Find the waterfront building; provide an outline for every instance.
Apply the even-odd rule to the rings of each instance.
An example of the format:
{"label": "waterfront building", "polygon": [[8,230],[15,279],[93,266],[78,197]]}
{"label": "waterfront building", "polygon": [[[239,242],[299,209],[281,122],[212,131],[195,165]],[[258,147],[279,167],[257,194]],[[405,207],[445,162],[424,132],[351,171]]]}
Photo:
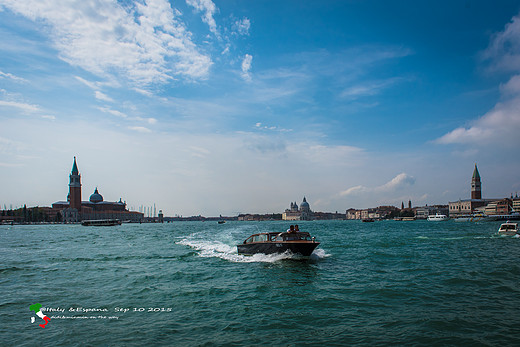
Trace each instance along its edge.
{"label": "waterfront building", "polygon": [[461,199],[453,202],[449,202],[449,217],[455,217],[465,215],[470,215],[479,212],[483,212],[484,208],[490,203],[492,203],[501,199],[482,199],[482,192],[481,179],[476,163],[475,165],[471,181],[471,198],[463,200]]}
{"label": "waterfront building", "polygon": [[375,208],[371,208],[367,209],[364,209],[360,211],[360,219],[381,219],[381,215],[377,209]]}
{"label": "waterfront building", "polygon": [[282,215],[282,219],[291,221],[292,220],[313,220],[313,212],[311,211],[309,203],[306,201],[306,197],[304,197],[302,202],[299,208],[296,202],[290,204],[290,209],[286,209]]}
{"label": "waterfront building", "polygon": [[505,198],[500,200],[489,203],[485,208],[484,213],[489,216],[492,215],[507,215],[512,213],[514,209],[512,200],[507,198]]}
{"label": "waterfront building", "polygon": [[313,211],[313,220],[344,220],[346,219],[346,215],[338,212],[339,211],[333,212],[319,212]]}
{"label": "waterfront building", "polygon": [[139,222],[143,220],[144,214],[139,212],[131,211],[127,210],[125,202],[121,200],[114,202],[104,201],[103,197],[99,192],[97,186],[94,192],[90,197],[88,201],[81,201],[81,179],[76,160],[75,156],[71,173],[69,177],[69,193],[67,197],[67,201],[59,201],[52,204],[52,208],[60,212],[62,216],[63,221],[68,223],[94,219],[118,219],[125,221]]}
{"label": "waterfront building", "polygon": [[249,221],[267,221],[282,220],[282,214],[278,213],[279,214],[241,214],[237,217],[227,217],[224,219],[228,220]]}
{"label": "waterfront building", "polygon": [[423,207],[416,207],[415,209],[415,213],[416,219],[427,219],[429,215],[434,215],[438,214],[447,215],[449,214],[449,210],[447,205],[435,205],[429,206],[427,205]]}
{"label": "waterfront building", "polygon": [[520,199],[517,194],[513,200],[512,198],[512,207],[514,212],[516,212],[520,213]]}
{"label": "waterfront building", "polygon": [[351,208],[347,210],[346,211],[346,219],[349,220],[359,219],[361,218],[357,218],[358,212],[358,210]]}
{"label": "waterfront building", "polygon": [[382,219],[389,218],[389,216],[397,214],[400,210],[394,206],[380,206],[376,208],[365,209],[361,210],[351,208],[347,210],[345,215],[347,220],[373,219]]}
{"label": "waterfront building", "polygon": [[455,217],[465,215],[469,215],[477,212],[483,208],[489,203],[493,202],[495,200],[483,199],[467,199],[463,200],[459,200],[454,202],[449,202],[449,217]]}

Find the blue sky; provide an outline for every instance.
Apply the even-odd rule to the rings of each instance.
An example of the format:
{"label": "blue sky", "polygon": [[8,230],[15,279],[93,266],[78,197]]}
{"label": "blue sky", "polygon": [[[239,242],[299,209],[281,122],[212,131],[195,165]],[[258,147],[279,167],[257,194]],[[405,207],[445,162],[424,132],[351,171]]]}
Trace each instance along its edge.
{"label": "blue sky", "polygon": [[332,211],[390,205],[412,200],[413,205],[437,204],[468,197],[473,166],[477,163],[482,177],[484,198],[502,198],[520,190],[519,135],[520,125],[520,5],[514,1],[225,1],[198,0],[110,1],[26,1],[0,0],[0,205],[47,205],[66,198],[73,157],[77,156],[85,201],[97,186],[106,200],[124,200],[133,208],[155,204],[168,215],[232,215],[238,212],[277,213],[306,196],[313,210]]}

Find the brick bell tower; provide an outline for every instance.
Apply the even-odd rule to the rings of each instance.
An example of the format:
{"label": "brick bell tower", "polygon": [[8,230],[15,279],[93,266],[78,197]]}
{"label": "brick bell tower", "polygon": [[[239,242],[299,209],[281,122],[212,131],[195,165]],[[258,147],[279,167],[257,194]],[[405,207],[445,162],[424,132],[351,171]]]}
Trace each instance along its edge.
{"label": "brick bell tower", "polygon": [[70,175],[69,190],[69,196],[70,202],[69,207],[77,209],[78,212],[81,212],[81,184],[80,180],[81,176],[80,176],[76,162],[76,157],[74,157],[74,161],[72,171]]}
{"label": "brick bell tower", "polygon": [[475,166],[471,182],[471,199],[482,199],[481,190],[481,181],[479,173],[477,167],[476,163]]}

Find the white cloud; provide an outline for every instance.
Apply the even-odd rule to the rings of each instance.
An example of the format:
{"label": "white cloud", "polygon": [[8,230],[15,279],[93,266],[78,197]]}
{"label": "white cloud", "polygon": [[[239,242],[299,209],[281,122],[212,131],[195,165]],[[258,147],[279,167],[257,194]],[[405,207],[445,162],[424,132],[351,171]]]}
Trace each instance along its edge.
{"label": "white cloud", "polygon": [[147,90],[140,88],[134,88],[135,91],[143,95],[148,97],[152,97],[154,94],[151,92]]}
{"label": "white cloud", "polygon": [[506,83],[500,85],[500,90],[502,94],[507,95],[520,95],[520,75],[515,75]]}
{"label": "white cloud", "polygon": [[401,173],[388,182],[380,186],[372,187],[366,187],[361,185],[355,186],[341,192],[340,193],[341,196],[347,196],[363,194],[374,193],[387,193],[402,190],[415,184],[415,178],[405,173]]}
{"label": "white cloud", "polygon": [[361,97],[377,95],[384,89],[388,88],[393,85],[403,80],[403,78],[395,77],[397,78],[393,78],[385,80],[377,81],[370,83],[353,86],[346,89],[339,95],[343,98],[356,99]]}
{"label": "white cloud", "polygon": [[485,145],[493,144],[501,146],[516,146],[520,145],[520,139],[518,135],[520,132],[520,97],[516,97],[506,102],[497,104],[493,109],[477,120],[469,127],[459,127],[446,134],[435,141],[440,144],[462,144]]}
{"label": "white cloud", "polygon": [[149,133],[153,132],[149,129],[145,127],[137,126],[133,126],[131,127],[127,127],[131,130],[136,131],[142,133]]}
{"label": "white cloud", "polygon": [[75,76],[76,79],[90,88],[96,90],[94,89],[98,89],[97,83],[89,81],[82,78],[78,76]]}
{"label": "white cloud", "polygon": [[400,173],[400,174],[393,178],[392,180],[381,186],[376,188],[376,191],[393,191],[401,189],[415,184],[415,178],[405,173]]}
{"label": "white cloud", "polygon": [[103,112],[111,114],[115,116],[123,118],[127,118],[128,116],[124,113],[117,110],[114,110],[108,107],[99,107],[98,109]]}
{"label": "white cloud", "polygon": [[96,0],[60,1],[47,1],[31,0],[25,1],[3,0],[3,6],[35,21],[42,21],[50,27],[50,34],[61,59],[71,64],[103,77],[115,75],[126,78],[131,82],[141,86],[153,83],[164,83],[180,76],[196,79],[206,78],[212,63],[209,57],[198,52],[196,45],[191,41],[191,34],[180,20],[178,11],[174,11],[167,0],[150,0],[145,3],[136,2],[131,6],[124,6],[115,1],[105,2]]}
{"label": "white cloud", "polygon": [[24,83],[29,82],[26,79],[19,77],[9,73],[5,73],[1,71],[0,72],[0,78],[3,78],[10,79],[17,82],[22,82]]}
{"label": "white cloud", "polygon": [[505,27],[504,30],[494,35],[489,45],[482,55],[483,59],[490,61],[490,69],[493,70],[516,71],[520,71],[520,16],[516,15]]}
{"label": "white cloud", "polygon": [[202,20],[209,26],[210,31],[218,37],[219,35],[217,31],[217,27],[216,22],[214,18],[214,14],[216,13],[217,9],[214,3],[210,0],[186,0],[187,4],[195,8],[198,12],[203,12]]}
{"label": "white cloud", "polygon": [[96,99],[109,102],[114,102],[114,100],[105,94],[99,91],[95,91],[95,95]]}
{"label": "white cloud", "polygon": [[241,20],[237,20],[234,25],[239,35],[249,35],[250,24],[250,20],[248,18],[244,18]]}
{"label": "white cloud", "polygon": [[203,159],[208,157],[211,153],[208,149],[196,146],[189,146],[188,148],[192,156]]}
{"label": "white cloud", "polygon": [[10,107],[19,109],[25,112],[36,112],[40,110],[38,106],[30,104],[12,101],[10,101],[0,100],[0,106]]}
{"label": "white cloud", "polygon": [[[151,125],[155,125],[158,122],[156,118],[150,117],[146,118],[140,117],[129,117],[127,114],[117,110],[112,109],[108,107],[98,107],[99,110],[117,117],[125,119],[128,121],[132,121],[145,122]],[[145,133],[151,132],[151,130],[147,128],[138,126],[131,126],[133,127],[129,127],[129,129],[140,132]]]}
{"label": "white cloud", "polygon": [[291,132],[292,130],[293,129],[289,129],[281,128],[276,126],[272,126],[264,125],[261,123],[259,122],[255,124],[255,128],[259,130],[268,130],[282,132]]}
{"label": "white cloud", "polygon": [[251,69],[252,61],[253,57],[251,55],[247,54],[246,54],[243,59],[241,66],[242,74],[241,74],[244,79],[244,80],[249,81],[251,80],[250,69]]}
{"label": "white cloud", "polygon": [[488,47],[483,53],[483,58],[489,62],[491,70],[500,70],[514,73],[505,84],[500,85],[502,100],[495,105],[492,110],[472,122],[467,126],[462,126],[455,129],[435,140],[438,144],[466,144],[474,146],[486,146],[491,149],[508,147],[517,149],[520,144],[520,102],[520,60],[520,16],[515,16],[505,27],[503,31],[494,35]]}
{"label": "white cloud", "polygon": [[228,43],[225,48],[221,53],[221,55],[225,55],[229,53],[230,51],[230,44]]}

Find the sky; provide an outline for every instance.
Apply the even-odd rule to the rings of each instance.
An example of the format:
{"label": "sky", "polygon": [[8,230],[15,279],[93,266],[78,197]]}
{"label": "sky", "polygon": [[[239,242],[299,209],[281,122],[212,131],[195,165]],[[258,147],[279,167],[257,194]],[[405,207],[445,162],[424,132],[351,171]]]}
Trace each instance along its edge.
{"label": "sky", "polygon": [[181,215],[230,216],[242,213],[282,213],[293,202],[301,203],[305,195],[313,211],[342,212],[349,208],[364,208],[412,202],[413,206],[442,204],[470,197],[470,180],[476,163],[482,178],[482,198],[503,198],[520,191],[520,4],[516,1],[406,1],[178,0],[0,0],[0,207],[47,206],[66,198],[74,156],[81,174],[83,201],[98,188],[106,201],[125,200],[130,209],[156,205],[167,216]]}

